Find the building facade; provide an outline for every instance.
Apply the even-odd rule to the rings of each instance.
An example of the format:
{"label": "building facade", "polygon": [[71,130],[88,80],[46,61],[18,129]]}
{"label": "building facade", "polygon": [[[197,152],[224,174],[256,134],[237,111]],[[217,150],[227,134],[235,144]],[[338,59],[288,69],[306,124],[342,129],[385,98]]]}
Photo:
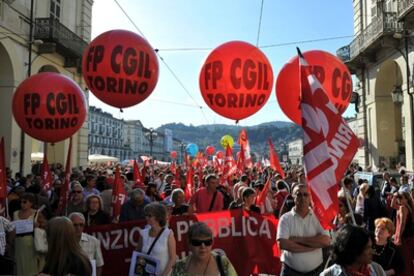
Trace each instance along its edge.
{"label": "building facade", "polygon": [[110,113],[104,112],[99,108],[91,106],[89,109],[89,119],[88,123],[89,127],[88,144],[88,154],[101,154],[116,157],[121,161],[128,159],[131,154],[131,149],[125,138],[125,122],[122,120],[114,118]]}
{"label": "building facade", "polygon": [[299,139],[289,142],[288,147],[288,159],[292,165],[302,165],[303,163],[303,139]]}
{"label": "building facade", "polygon": [[[90,40],[91,32],[91,17],[93,0],[75,0],[71,1],[53,0],[9,0],[0,2],[0,107],[2,111],[2,120],[0,120],[0,136],[5,137],[6,159],[6,165],[11,168],[14,172],[21,171],[26,174],[30,172],[31,166],[31,152],[43,151],[44,147],[43,143],[25,135],[15,121],[12,115],[11,103],[14,91],[19,84],[30,75],[47,71],[58,72],[74,80],[83,88],[85,87],[80,70],[81,59],[83,50]],[[87,149],[88,137],[87,122],[73,137],[72,160],[72,166],[82,166],[87,164]],[[61,142],[47,145],[48,159],[50,163],[58,162],[64,164],[68,149],[69,139]]]}
{"label": "building facade", "polygon": [[352,42],[337,51],[337,55],[346,63],[350,70],[356,77],[357,81],[354,87],[356,95],[355,100],[359,110],[357,115],[358,135],[364,142],[364,146],[358,150],[357,157],[360,166],[375,170],[385,167],[393,168],[399,162],[404,162],[409,170],[413,170],[413,94],[413,80],[412,76],[413,64],[413,50],[414,42],[412,38],[414,29],[414,0],[401,0],[397,1],[389,0],[353,0],[354,18],[354,38]]}

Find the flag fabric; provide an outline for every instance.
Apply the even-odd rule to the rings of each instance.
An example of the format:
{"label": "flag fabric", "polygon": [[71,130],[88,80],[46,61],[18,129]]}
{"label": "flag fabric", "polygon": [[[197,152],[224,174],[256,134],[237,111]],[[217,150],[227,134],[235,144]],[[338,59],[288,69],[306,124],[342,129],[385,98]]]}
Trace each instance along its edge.
{"label": "flag fabric", "polygon": [[269,139],[268,141],[269,145],[269,149],[270,163],[270,167],[275,171],[279,173],[282,177],[283,178],[285,178],[285,174],[283,169],[281,165],[276,151],[270,138]]}
{"label": "flag fabric", "polygon": [[69,141],[68,155],[67,156],[65,171],[65,177],[63,186],[61,187],[59,201],[57,212],[57,214],[65,215],[66,211],[67,203],[69,195],[70,185],[71,165],[71,161],[72,141],[72,136]]}
{"label": "flag fabric", "polygon": [[249,168],[250,170],[253,166],[253,164],[250,153],[250,146],[246,130],[243,128],[240,134],[238,139],[238,143],[244,150],[244,158],[245,156],[244,162],[245,167]]}
{"label": "flag fabric", "polygon": [[0,144],[0,200],[2,200],[6,199],[7,195],[7,178],[6,171],[5,152],[5,146],[4,139],[2,136]]}
{"label": "flag fabric", "polygon": [[242,144],[241,147],[240,151],[238,155],[237,164],[237,173],[240,175],[242,175],[244,172],[246,166],[245,165],[245,154],[244,147]]}
{"label": "flag fabric", "polygon": [[262,190],[258,195],[256,201],[256,205],[260,206],[261,204],[265,203],[266,198],[271,184],[271,177],[268,177],[268,178]]}
{"label": "flag fabric", "polygon": [[41,168],[41,176],[42,190],[46,192],[50,190],[52,186],[53,182],[52,181],[52,177],[49,166],[47,156],[46,150],[44,153],[43,162]]}
{"label": "flag fabric", "polygon": [[339,205],[337,195],[339,188],[339,184],[347,168],[358,148],[359,143],[358,139],[349,127],[336,108],[330,101],[322,86],[315,76],[310,71],[310,67],[298,49],[300,66],[300,74],[301,100],[300,105],[302,120],[302,127],[304,130],[304,163],[308,184],[314,204],[314,210],[321,223],[324,228],[330,228],[331,222],[338,212]]}
{"label": "flag fabric", "polygon": [[257,161],[255,165],[255,167],[256,167],[258,172],[261,173],[263,172],[262,162],[261,161]]}
{"label": "flag fabric", "polygon": [[119,216],[121,212],[121,208],[124,203],[126,199],[126,194],[124,184],[122,179],[121,178],[119,166],[117,166],[115,171],[115,175],[114,184],[112,195],[112,216],[114,221],[118,221],[119,220]]}
{"label": "flag fabric", "polygon": [[187,201],[191,198],[193,193],[192,194],[193,188],[193,182],[194,172],[192,166],[189,166],[186,175],[186,182],[185,197]]}
{"label": "flag fabric", "polygon": [[[225,180],[226,179],[228,179],[232,177],[235,172],[236,174],[237,169],[237,165],[234,159],[231,147],[228,145],[227,144],[226,151],[225,161],[224,168],[224,172],[223,172]],[[230,181],[229,184],[231,184]]]}
{"label": "flag fabric", "polygon": [[135,161],[137,160],[133,160],[133,176],[134,184],[133,188],[142,188],[146,185],[144,185],[144,180],[139,170],[139,167],[137,162]]}

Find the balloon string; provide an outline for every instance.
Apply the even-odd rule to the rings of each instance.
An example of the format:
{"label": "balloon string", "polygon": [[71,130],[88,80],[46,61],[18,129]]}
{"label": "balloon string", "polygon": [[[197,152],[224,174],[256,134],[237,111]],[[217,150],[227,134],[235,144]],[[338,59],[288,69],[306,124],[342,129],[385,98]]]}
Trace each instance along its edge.
{"label": "balloon string", "polygon": [[235,124],[238,125],[239,121],[240,120],[236,120]]}
{"label": "balloon string", "polygon": [[123,109],[121,107],[120,112],[123,113]]}

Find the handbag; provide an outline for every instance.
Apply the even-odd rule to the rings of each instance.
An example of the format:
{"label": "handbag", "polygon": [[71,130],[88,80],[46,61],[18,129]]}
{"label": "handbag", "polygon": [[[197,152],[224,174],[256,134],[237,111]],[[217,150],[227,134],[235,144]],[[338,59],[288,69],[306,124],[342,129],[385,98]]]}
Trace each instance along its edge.
{"label": "handbag", "polygon": [[[155,275],[154,266],[154,264],[143,256],[139,256],[138,258],[137,256],[136,264],[134,272],[136,276],[144,276]],[[146,254],[147,255],[149,256],[151,252],[157,241],[165,229],[166,228],[162,228],[153,242],[150,247]]]}
{"label": "handbag", "polygon": [[[48,249],[47,237],[46,232],[44,229],[38,227],[34,227],[34,233],[33,231],[34,241],[34,245],[36,252],[41,253],[47,253]],[[42,211],[39,209],[36,213],[34,218],[34,222],[37,222],[39,210]]]}

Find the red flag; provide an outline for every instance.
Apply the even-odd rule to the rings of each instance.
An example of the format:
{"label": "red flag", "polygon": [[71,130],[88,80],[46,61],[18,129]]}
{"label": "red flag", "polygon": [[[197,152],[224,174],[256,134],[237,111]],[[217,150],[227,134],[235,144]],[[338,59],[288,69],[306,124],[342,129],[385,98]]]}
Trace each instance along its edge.
{"label": "red flag", "polygon": [[244,147],[242,144],[241,147],[237,161],[237,172],[240,176],[241,175],[244,173],[245,165],[245,154]]}
{"label": "red flag", "polygon": [[300,105],[302,120],[302,127],[304,130],[304,164],[306,169],[308,185],[310,189],[314,203],[314,210],[321,223],[324,228],[329,228],[331,222],[338,212],[338,202],[337,193],[339,189],[339,183],[343,177],[346,170],[357,150],[359,143],[358,139],[349,127],[336,108],[329,100],[322,86],[315,76],[310,71],[310,67],[307,63],[298,49],[300,66],[301,101]]}
{"label": "red flag", "polygon": [[258,172],[261,173],[263,172],[262,162],[261,161],[257,161],[255,165],[255,167],[256,167]]}
{"label": "red flag", "polygon": [[6,171],[5,152],[5,148],[4,139],[2,136],[0,144],[0,200],[2,199],[6,199],[7,195],[7,178]]}
{"label": "red flag", "polygon": [[228,145],[227,144],[225,161],[224,168],[224,178],[228,178],[232,176],[237,170],[237,165],[234,159],[231,147]]}
{"label": "red flag", "polygon": [[171,173],[175,175],[176,173],[177,168],[175,163],[176,162],[172,161],[170,167],[170,169]]}
{"label": "red flag", "polygon": [[245,167],[250,168],[254,167],[253,166],[253,165],[250,153],[250,147],[248,138],[246,130],[243,128],[240,134],[238,139],[238,143],[244,150],[244,158],[245,156],[244,163]]}
{"label": "red flag", "polygon": [[112,195],[112,215],[113,219],[117,221],[119,217],[121,211],[121,207],[124,203],[126,198],[126,194],[123,182],[121,178],[119,166],[117,166],[115,172],[115,177],[113,190]]}
{"label": "red flag", "polygon": [[193,188],[193,180],[194,172],[192,166],[190,166],[187,171],[186,176],[186,183],[185,196],[186,200],[189,200],[191,197],[193,193],[192,194]]}
{"label": "red flag", "polygon": [[144,180],[139,170],[139,167],[136,161],[137,160],[133,160],[133,173],[134,183],[135,183],[133,188],[142,188],[146,185],[144,185]]}
{"label": "red flag", "polygon": [[269,141],[269,149],[270,163],[270,167],[274,170],[278,172],[282,177],[283,178],[285,178],[285,174],[283,168],[281,167],[279,159],[277,153],[274,148],[273,144],[270,138],[269,137],[268,143]]}
{"label": "red flag", "polygon": [[44,153],[43,162],[41,168],[41,176],[42,188],[45,192],[49,191],[52,186],[53,182],[52,181],[52,176],[50,171],[48,162],[47,157],[46,150]]}
{"label": "red flag", "polygon": [[256,202],[257,205],[259,206],[264,203],[268,192],[271,184],[271,177],[268,177],[268,178],[262,190],[257,197]]}
{"label": "red flag", "polygon": [[71,158],[72,140],[72,136],[69,141],[68,155],[67,156],[65,171],[65,177],[63,186],[61,187],[60,194],[59,202],[57,212],[59,214],[65,214],[65,211],[69,195],[70,185],[71,165]]}

